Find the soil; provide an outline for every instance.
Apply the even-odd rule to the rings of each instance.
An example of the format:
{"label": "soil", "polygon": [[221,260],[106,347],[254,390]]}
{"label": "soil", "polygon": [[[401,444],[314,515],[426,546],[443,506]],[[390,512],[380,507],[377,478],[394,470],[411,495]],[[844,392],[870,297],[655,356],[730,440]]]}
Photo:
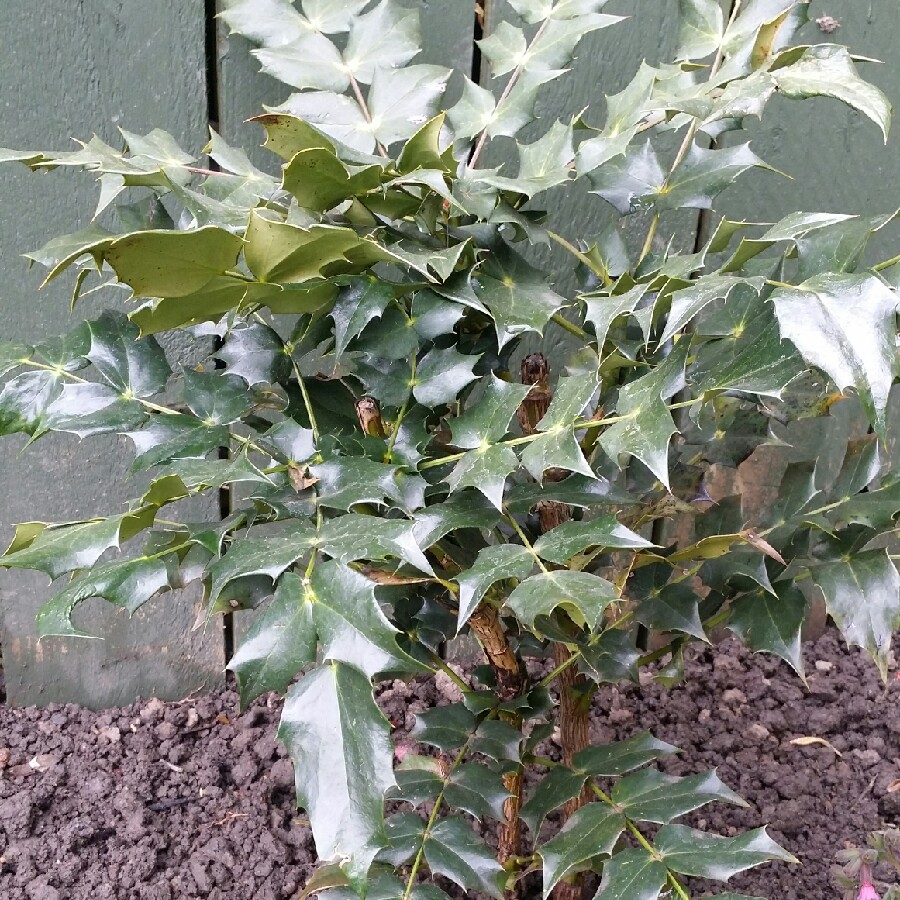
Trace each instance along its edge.
{"label": "soil", "polygon": [[[152,699],[98,714],[72,705],[14,709],[0,703],[0,897],[19,900],[175,900],[200,897],[221,900],[281,900],[295,895],[310,874],[316,857],[309,831],[292,798],[292,769],[275,737],[280,706],[273,695],[239,715],[235,694],[227,691],[168,704]],[[592,740],[619,740],[645,728],[684,749],[684,755],[663,765],[670,773],[687,774],[712,768],[751,804],[746,810],[718,804],[697,812],[688,823],[727,835],[769,822],[771,835],[799,858],[803,865],[772,864],[733,878],[728,889],[767,897],[838,898],[828,876],[834,852],[846,842],[863,842],[868,831],[900,822],[900,683],[893,668],[886,688],[872,663],[857,649],[847,649],[833,631],[805,646],[809,693],[789,668],[773,658],[749,654],[734,640],[691,654],[687,684],[668,690],[657,686],[606,688],[597,695]],[[444,678],[438,683],[388,684],[379,693],[380,704],[398,728],[399,741],[426,704],[452,701],[455,688]],[[821,738],[823,743],[791,743],[802,737]]]}

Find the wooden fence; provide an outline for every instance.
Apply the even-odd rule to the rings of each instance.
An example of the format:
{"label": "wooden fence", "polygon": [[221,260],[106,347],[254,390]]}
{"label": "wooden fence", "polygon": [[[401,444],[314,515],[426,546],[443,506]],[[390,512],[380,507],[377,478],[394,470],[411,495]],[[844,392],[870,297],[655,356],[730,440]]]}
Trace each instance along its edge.
{"label": "wooden fence", "polygon": [[[280,103],[287,90],[258,72],[244,40],[227,39],[215,16],[215,0],[49,0],[4,0],[0,7],[0,145],[16,148],[65,148],[72,137],[87,138],[93,133],[116,145],[118,125],[137,132],[163,127],[189,149],[204,146],[212,122],[230,143],[248,146],[261,140],[256,128],[242,123],[265,102]],[[140,695],[175,698],[223,683],[224,651],[222,624],[191,632],[199,599],[197,590],[167,595],[151,602],[132,619],[97,600],[85,604],[82,625],[105,639],[75,646],[63,640],[36,641],[33,616],[50,591],[41,574],[0,571],[0,638],[8,701],[17,704],[78,701],[97,708],[127,702]],[[798,209],[866,213],[887,212],[900,205],[900,139],[884,147],[876,128],[837,103],[818,100],[796,105],[778,98],[753,136],[755,151],[794,181],[764,171],[747,176],[720,199],[718,212],[769,221]],[[42,272],[28,270],[20,254],[44,244],[49,237],[87,224],[97,192],[92,178],[59,171],[41,175],[5,166],[0,179],[0,338],[37,341],[70,328],[67,287],[57,282],[38,294]],[[13,523],[34,519],[60,521],[118,508],[131,495],[126,485],[129,450],[124,439],[66,440],[53,435],[20,454],[25,440],[3,439],[0,460],[0,541],[9,537]],[[560,118],[623,88],[643,58],[653,63],[669,59],[677,31],[677,0],[611,0],[605,11],[629,15],[630,21],[586,39],[579,53],[578,76],[554,83],[541,105],[540,114]],[[900,61],[895,50],[900,28],[897,0],[813,0],[813,19],[830,13],[842,22],[835,37],[861,54],[886,61],[882,66],[866,65],[864,74],[894,98],[900,97]],[[468,69],[472,67],[476,0],[405,0],[421,9],[427,61]],[[560,194],[553,210],[573,236],[594,234],[603,225],[603,203],[574,191]],[[687,215],[675,225],[674,237],[688,250],[708,223],[703,216]],[[487,0],[485,32],[511,13],[503,0]],[[569,287],[569,260],[551,255],[561,288]],[[812,21],[800,42],[820,42],[824,37]],[[256,162],[272,167],[268,154],[257,153]],[[84,302],[82,316],[96,312]]]}

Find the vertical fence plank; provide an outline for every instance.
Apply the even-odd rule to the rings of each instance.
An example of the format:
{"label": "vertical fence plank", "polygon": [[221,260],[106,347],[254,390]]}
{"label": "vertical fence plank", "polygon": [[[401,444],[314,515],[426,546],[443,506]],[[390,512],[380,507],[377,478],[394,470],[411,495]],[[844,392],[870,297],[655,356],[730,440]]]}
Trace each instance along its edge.
{"label": "vertical fence plank", "polygon": [[[116,126],[139,132],[161,126],[189,147],[198,149],[206,142],[206,110],[203,1],[153,5],[137,0],[67,4],[65,13],[25,0],[6,0],[0,6],[0,80],[4,85],[2,143],[15,148],[69,148],[73,136],[89,138],[93,132],[115,146],[122,145]],[[0,638],[9,702],[17,704],[75,701],[99,708],[153,694],[173,698],[220,682],[223,663],[220,630],[190,632],[196,613],[197,592],[168,594],[152,601],[131,620],[101,601],[89,601],[78,624],[106,640],[74,644],[58,639],[36,643],[34,614],[49,593],[44,575],[0,570]],[[40,175],[6,166],[0,179],[0,318],[3,337],[35,342],[62,333],[75,325],[67,310],[71,285],[64,277],[38,294],[42,271],[28,271],[20,254],[44,244],[52,235],[86,226],[96,202],[95,179],[66,170]],[[0,468],[0,539],[9,539],[13,522],[39,519],[59,522],[101,512],[115,513],[133,492],[126,483],[131,453],[125,438],[77,440],[51,434],[20,455],[25,440],[4,437]],[[82,317],[98,312],[87,302],[76,313]]]}

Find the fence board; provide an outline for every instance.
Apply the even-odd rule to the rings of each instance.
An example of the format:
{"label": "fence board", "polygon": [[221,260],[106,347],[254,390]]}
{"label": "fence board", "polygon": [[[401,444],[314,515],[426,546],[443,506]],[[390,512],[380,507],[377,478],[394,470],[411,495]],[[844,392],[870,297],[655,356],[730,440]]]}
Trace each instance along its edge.
{"label": "fence board", "polygon": [[[189,147],[201,147],[205,141],[206,111],[203,2],[152,4],[131,0],[114,4],[93,0],[52,9],[26,0],[6,0],[0,6],[0,82],[4,83],[2,144],[19,148],[69,148],[72,136],[86,138],[95,132],[115,146],[121,144],[116,125],[140,132],[163,126]],[[219,682],[223,665],[221,632],[189,632],[195,616],[196,594],[163,595],[131,620],[100,601],[90,601],[78,624],[107,639],[74,646],[70,641],[35,641],[34,614],[50,593],[41,574],[0,571],[0,637],[9,702],[19,704],[77,701],[98,708],[153,694],[173,698]],[[0,183],[0,312],[3,336],[33,342],[64,332],[74,324],[67,311],[71,282],[63,277],[38,295],[42,271],[29,272],[20,254],[40,246],[57,233],[86,226],[96,201],[95,179],[63,170],[41,176],[5,166]],[[126,485],[126,466],[131,457],[125,438],[80,441],[46,437],[23,454],[16,455],[25,441],[5,437],[0,472],[0,539],[9,538],[13,522],[36,519],[64,521],[100,511],[116,512],[131,494]],[[87,302],[79,311],[84,316],[96,312]]]}

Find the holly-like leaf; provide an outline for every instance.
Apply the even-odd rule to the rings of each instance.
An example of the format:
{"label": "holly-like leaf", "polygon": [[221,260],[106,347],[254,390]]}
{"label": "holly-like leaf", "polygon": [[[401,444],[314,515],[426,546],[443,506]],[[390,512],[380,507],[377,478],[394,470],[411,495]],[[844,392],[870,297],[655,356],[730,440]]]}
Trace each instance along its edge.
{"label": "holly-like leaf", "polygon": [[192,416],[176,414],[154,416],[143,429],[128,432],[128,436],[135,445],[136,457],[132,467],[135,472],[146,469],[174,459],[201,458],[211,451],[221,446],[228,446],[230,436],[226,427],[219,425],[210,425]]}
{"label": "holly-like leaf", "polygon": [[637,457],[668,489],[669,485],[668,462],[668,446],[671,438],[677,431],[664,400],[680,388],[683,377],[683,368],[687,351],[687,341],[680,341],[671,354],[652,372],[628,384],[620,390],[615,415],[625,417],[623,421],[612,423],[602,435],[599,441],[604,450],[613,460],[617,460],[622,453]]}
{"label": "holly-like leaf", "polygon": [[462,703],[456,703],[430,709],[416,713],[416,720],[410,735],[419,742],[434,746],[443,751],[457,750],[465,744],[476,730],[477,724],[475,717]]}
{"label": "holly-like leaf", "polygon": [[610,744],[591,746],[574,755],[573,764],[576,770],[597,777],[612,777],[622,775],[661,757],[680,752],[677,747],[654,737],[648,732],[643,732],[626,740]]}
{"label": "holly-like leaf", "polygon": [[646,285],[640,284],[635,286],[623,294],[615,296],[586,294],[581,297],[585,304],[586,309],[585,318],[594,328],[598,346],[598,351],[601,352],[611,326],[618,317],[633,313],[646,293]]}
{"label": "holly-like leaf", "polygon": [[309,552],[314,542],[312,528],[296,521],[290,529],[281,533],[257,535],[255,531],[234,541],[224,555],[210,564],[207,571],[210,581],[209,603],[213,607],[221,591],[233,580],[251,575],[261,575],[275,581],[295,562]]}
{"label": "holly-like leaf", "polygon": [[805,682],[805,674],[801,644],[801,631],[806,613],[806,599],[796,587],[779,584],[773,592],[760,590],[745,594],[734,601],[731,614],[727,622],[727,627],[736,633],[746,645],[755,651],[772,653],[786,661]]}
{"label": "holly-like leaf", "polygon": [[692,588],[684,584],[671,584],[641,599],[634,613],[635,620],[648,628],[660,631],[677,631],[691,635],[703,641],[707,639],[698,610],[699,598]]}
{"label": "holly-like leaf", "polygon": [[797,862],[795,858],[771,839],[763,827],[731,838],[695,830],[685,826],[668,824],[662,827],[656,836],[654,847],[666,866],[677,873],[720,881],[726,881],[734,875],[765,862],[774,861]]}
{"label": "holly-like leaf", "polygon": [[627,848],[613,856],[603,867],[603,879],[594,900],[656,900],[668,879],[668,873],[665,865],[645,850],[638,848]]}
{"label": "holly-like leaf", "polygon": [[500,346],[504,346],[512,338],[527,331],[540,333],[553,314],[565,304],[565,299],[550,288],[543,274],[529,264],[517,253],[502,243],[496,247],[478,271],[475,286],[478,297],[489,310],[495,322]]}
{"label": "holly-like leaf", "polygon": [[622,215],[632,214],[652,206],[652,198],[659,193],[665,182],[665,174],[653,148],[649,142],[645,142],[640,149],[630,149],[626,155],[611,159],[600,167],[590,167],[591,192],[599,195],[609,203]]}
{"label": "holly-like leaf", "polygon": [[473,487],[484,495],[498,510],[502,509],[504,489],[507,477],[519,467],[519,461],[512,449],[506,446],[497,444],[467,451],[457,463],[452,471],[444,480],[449,484],[452,491],[458,491],[466,487]]}
{"label": "holly-like leaf", "polygon": [[464,355],[452,348],[443,350],[435,348],[428,352],[418,365],[416,372],[415,384],[412,389],[413,395],[419,403],[432,408],[455,400],[462,388],[477,378],[472,371],[479,357]]}
{"label": "holly-like leaf", "polygon": [[[173,569],[167,557],[139,557],[134,559],[97,566],[72,582],[62,591],[41,607],[36,618],[38,636],[92,637],[77,628],[71,620],[72,613],[79,604],[92,597],[99,597],[132,613],[157,593],[168,588],[173,575]],[[0,566],[4,562],[0,556]]]}
{"label": "holly-like leaf", "polygon": [[401,467],[381,463],[362,457],[340,457],[310,467],[310,472],[318,481],[319,502],[324,506],[349,511],[352,506],[361,503],[384,504],[387,498],[402,504],[404,497],[397,477]]}
{"label": "holly-like leaf", "polygon": [[98,319],[88,323],[91,343],[87,357],[110,385],[120,392],[127,392],[137,397],[150,397],[162,391],[171,372],[162,349],[154,338],[139,339],[139,330],[123,316],[112,312],[106,312]]}
{"label": "holly-like leaf", "polygon": [[245,321],[236,325],[230,330],[223,346],[216,355],[226,363],[228,374],[239,376],[251,387],[257,384],[275,384],[287,377],[291,368],[282,340],[271,327],[256,321]]}
{"label": "holly-like leaf", "polygon": [[347,46],[343,54],[345,65],[358,81],[368,84],[372,81],[378,69],[386,70],[403,68],[419,51],[421,44],[418,13],[386,0],[382,0],[379,4],[365,14],[354,16],[351,20]]}
{"label": "holly-like leaf", "polygon": [[489,175],[482,179],[487,183],[504,190],[514,191],[530,198],[543,191],[563,183],[569,179],[570,172],[569,166],[574,156],[572,124],[567,126],[557,120],[541,138],[527,145],[517,144],[519,159],[519,169],[515,178]]}
{"label": "holly-like leaf", "polygon": [[363,195],[380,186],[382,170],[379,165],[366,166],[351,174],[333,151],[318,146],[298,152],[283,169],[283,187],[296,198],[299,205],[307,209],[322,212],[331,209],[350,197]]}
{"label": "holly-like leaf", "polygon": [[483,495],[474,491],[465,491],[451,497],[443,503],[432,504],[415,513],[415,525],[414,532],[417,543],[424,548],[428,548],[447,534],[460,528],[493,528],[499,520],[499,513],[495,506],[491,505]]}
{"label": "holly-like leaf", "polygon": [[287,747],[294,764],[298,802],[308,813],[318,856],[323,859],[338,859],[352,883],[361,886],[377,851],[386,845],[383,808],[385,790],[395,785],[389,724],[375,704],[369,680],[352,666],[335,661],[316,669],[290,688],[284,707],[278,736]]}
{"label": "holly-like leaf", "polygon": [[[368,100],[376,139],[386,146],[412,137],[424,123],[436,115],[451,72],[444,67],[432,65],[414,65],[401,68],[375,68]],[[383,37],[379,37],[379,43],[383,41]]]}
{"label": "holly-like leaf", "polygon": [[523,580],[530,575],[534,566],[534,557],[522,546],[515,544],[497,544],[482,549],[473,565],[460,574],[456,580],[460,587],[457,632],[464,626],[490,587],[498,581],[509,579]]}
{"label": "holly-like leaf", "polygon": [[397,631],[386,618],[375,596],[375,582],[335,560],[316,565],[309,586],[313,617],[322,647],[324,659],[338,661],[357,668],[370,678],[381,672],[418,672],[423,668],[399,648],[396,641]]}
{"label": "holly-like leaf", "polygon": [[[283,119],[302,120],[307,126],[309,132],[323,133],[354,151],[369,155],[376,149],[376,143],[369,124],[356,101],[342,94],[329,91],[306,91],[293,94],[285,103],[273,110],[273,114]],[[274,147],[280,148],[274,152],[282,152],[295,142],[282,133],[274,138]],[[323,142],[334,147],[324,136],[311,146],[320,146]],[[299,129],[295,127],[292,138],[297,139]]]}
{"label": "holly-like leaf", "polygon": [[852,58],[846,47],[827,45],[807,47],[799,60],[776,70],[772,73],[782,94],[789,97],[801,99],[812,96],[825,96],[837,99],[867,116],[880,128],[886,142],[891,120],[891,105],[886,96],[876,87],[860,78],[853,64]]}
{"label": "holly-like leaf", "polygon": [[335,44],[321,33],[306,32],[287,42],[254,50],[253,55],[260,61],[263,72],[289,85],[302,89],[311,89],[344,92],[350,85],[349,76],[339,51]]}
{"label": "holly-like leaf", "polygon": [[569,521],[561,524],[541,536],[534,546],[535,552],[547,561],[563,564],[573,556],[584,551],[590,547],[617,549],[640,549],[654,546],[653,544],[619,523],[614,514],[587,521]]}
{"label": "holly-like leaf", "polygon": [[186,403],[190,409],[206,426],[225,425],[238,421],[253,405],[253,399],[247,390],[244,380],[236,375],[186,370],[184,374],[184,391]]}
{"label": "holly-like leaf", "polygon": [[560,807],[569,800],[579,796],[588,776],[583,772],[576,771],[561,765],[553,767],[538,783],[521,810],[521,816],[534,836],[538,834],[544,819],[551,811]]}
{"label": "holly-like leaf", "polygon": [[812,568],[813,579],[824,595],[827,610],[850,645],[860,646],[870,653],[886,681],[888,658],[893,633],[900,628],[900,576],[886,551],[870,550]]}
{"label": "holly-like leaf", "polygon": [[[689,287],[671,293],[671,307],[664,331],[660,338],[660,344],[664,344],[680,331],[697,315],[713,301],[721,299],[727,303],[729,296],[736,287],[748,283],[746,279],[732,276],[710,275],[699,279]],[[757,291],[761,284],[756,284]]]}
{"label": "holly-like leaf", "polygon": [[720,47],[725,25],[722,8],[716,0],[679,0],[679,33],[677,58],[687,60],[702,59],[717,51]]}
{"label": "holly-like leaf", "polygon": [[505,437],[511,420],[524,399],[531,390],[530,386],[503,381],[492,374],[482,395],[465,410],[459,417],[450,420],[454,445],[466,449],[475,449],[485,444],[493,444]]}
{"label": "holly-like leaf", "polygon": [[591,636],[587,641],[581,643],[582,658],[588,670],[588,677],[597,683],[617,683],[625,680],[638,683],[638,662],[642,654],[636,647],[634,635],[630,632],[611,627],[600,634]]}
{"label": "holly-like leaf", "polygon": [[897,370],[896,351],[894,337],[897,300],[892,291],[873,275],[859,274],[823,274],[808,280],[793,290],[778,289],[772,297],[782,336],[790,340],[809,363],[825,372],[840,389],[855,388],[877,433],[884,438],[886,423],[885,416],[890,389]]}
{"label": "holly-like leaf", "polygon": [[534,627],[535,619],[542,614],[548,616],[558,607],[563,607],[575,620],[586,623],[592,629],[598,625],[607,606],[618,600],[618,593],[614,585],[596,575],[576,571],[562,570],[542,573],[531,577],[520,583],[507,598],[507,604],[519,620],[530,627]]}
{"label": "holly-like leaf", "polygon": [[499,821],[504,821],[504,803],[511,795],[505,787],[499,774],[486,766],[478,763],[468,763],[458,767],[451,775],[444,792],[445,799],[451,808],[464,810],[477,818],[492,818]]}
{"label": "holly-like leaf", "polygon": [[415,541],[415,522],[393,520],[352,513],[326,521],[319,533],[319,548],[330,556],[344,563],[364,559],[373,560],[394,557],[401,559],[428,575],[434,575],[433,569]]}
{"label": "holly-like leaf", "polygon": [[242,709],[256,698],[267,691],[283,692],[301,669],[316,660],[317,643],[309,593],[299,576],[289,573],[281,576],[273,599],[263,612],[256,617],[244,636],[228,667],[237,677]]}
{"label": "holly-like leaf", "polygon": [[430,831],[425,842],[425,858],[431,870],[451,880],[465,890],[478,891],[501,900],[506,880],[506,873],[497,861],[493,852],[465,821],[457,817],[441,819]]}
{"label": "holly-like leaf", "polygon": [[549,841],[537,848],[543,864],[543,898],[548,898],[556,884],[570,872],[595,857],[610,855],[626,825],[625,817],[618,811],[604,804],[590,802],[576,811],[569,817],[561,831]]}
{"label": "holly-like leaf", "polygon": [[681,778],[665,774],[654,769],[646,769],[617,781],[610,797],[628,818],[637,821],[646,821],[665,824],[712,801],[723,801],[746,807],[747,803],[723,783],[714,771]]}

